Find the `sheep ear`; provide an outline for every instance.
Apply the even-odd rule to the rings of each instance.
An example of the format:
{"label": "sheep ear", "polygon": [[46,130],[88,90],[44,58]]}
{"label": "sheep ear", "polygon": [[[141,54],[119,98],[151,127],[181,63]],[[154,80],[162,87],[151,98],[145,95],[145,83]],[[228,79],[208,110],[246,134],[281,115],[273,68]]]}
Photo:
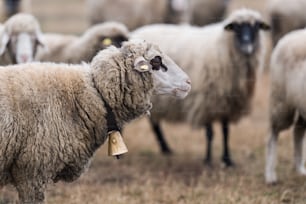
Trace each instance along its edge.
{"label": "sheep ear", "polygon": [[151,64],[146,60],[145,61],[144,57],[139,57],[135,59],[134,64],[134,69],[140,72],[146,72],[151,70],[152,68]]}
{"label": "sheep ear", "polygon": [[40,31],[36,31],[36,39],[39,44],[43,47],[46,47],[46,44],[45,39],[43,35]]}
{"label": "sheep ear", "polygon": [[235,26],[235,23],[228,23],[228,24],[224,26],[224,29],[228,31],[233,31]]}
{"label": "sheep ear", "polygon": [[258,22],[259,28],[263,30],[270,30],[270,25],[269,25],[266,23],[262,21],[260,22]]}
{"label": "sheep ear", "polygon": [[2,35],[0,49],[0,55],[4,55],[3,54],[5,51],[8,43],[10,39],[10,38],[7,32],[4,32]]}

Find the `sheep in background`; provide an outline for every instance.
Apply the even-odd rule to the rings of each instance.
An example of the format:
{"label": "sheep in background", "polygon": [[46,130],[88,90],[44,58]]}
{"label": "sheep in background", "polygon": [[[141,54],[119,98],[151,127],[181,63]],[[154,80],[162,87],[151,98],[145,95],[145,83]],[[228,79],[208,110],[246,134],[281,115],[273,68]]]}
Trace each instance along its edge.
{"label": "sheep in background", "polygon": [[229,122],[237,122],[240,118],[248,113],[250,108],[250,102],[253,95],[256,77],[256,69],[263,64],[265,51],[263,40],[263,33],[259,31],[269,29],[269,26],[263,21],[261,16],[258,12],[247,9],[241,9],[231,14],[227,19],[220,23],[203,27],[170,25],[157,25],[145,26],[134,31],[130,37],[142,38],[150,42],[157,44],[183,68],[189,75],[193,83],[192,89],[188,97],[184,100],[180,101],[167,97],[155,97],[153,101],[154,106],[151,117],[151,123],[158,140],[163,153],[172,153],[165,140],[159,124],[162,119],[172,122],[180,122],[184,121],[188,122],[197,128],[205,126],[207,139],[207,150],[205,163],[210,164],[212,155],[211,150],[213,135],[212,122],[217,121],[222,121],[223,143],[223,155],[222,159],[226,166],[231,166],[233,163],[231,159],[228,145],[229,127]]}
{"label": "sheep in background", "polygon": [[53,34],[44,34],[45,41],[48,49],[39,50],[36,59],[39,61],[59,62],[72,63],[80,63],[83,61],[90,62],[95,55],[101,50],[111,45],[118,47],[120,47],[123,41],[127,41],[128,39],[129,32],[123,24],[115,22],[108,22],[100,24],[90,27],[82,36],[78,37],[73,35]]}
{"label": "sheep in background", "polygon": [[20,13],[13,16],[7,20],[4,24],[4,28],[0,41],[1,39],[0,51],[0,55],[9,55],[4,61],[2,57],[1,64],[13,64],[24,63],[33,61],[36,54],[37,48],[40,46],[44,46],[44,42],[40,28],[39,24],[35,17],[29,14]]}
{"label": "sheep in background", "polygon": [[282,36],[283,36],[287,33],[293,30],[300,29],[306,27],[306,1],[304,0],[270,0],[268,8],[268,12],[270,16],[272,31],[272,35],[273,45],[275,46]]}
{"label": "sheep in background", "polygon": [[127,1],[125,0],[88,0],[88,13],[91,24],[101,23],[107,21],[116,21],[124,23],[128,28],[129,30],[133,30],[137,28],[147,24],[160,23],[188,23],[190,19],[189,5],[188,0],[131,0]]}
{"label": "sheep in background", "polygon": [[294,127],[294,162],[296,171],[302,175],[306,175],[306,171],[304,166],[303,145],[306,123],[305,87],[306,77],[306,29],[293,31],[281,39],[276,46],[272,54],[270,68],[271,85],[270,98],[270,119],[269,136],[267,139],[266,162],[265,177],[267,183],[274,183],[277,181],[276,166],[276,152],[278,135],[282,131],[289,128],[292,124]]}
{"label": "sheep in background", "polygon": [[190,0],[190,10],[192,14],[191,20],[191,24],[197,25],[200,26],[206,25],[212,23],[218,22],[222,20],[226,11],[226,9],[229,3],[229,0]]}
{"label": "sheep in background", "polygon": [[[169,94],[183,99],[190,90],[190,82],[188,76],[166,55],[161,52],[157,46],[137,40],[135,41],[127,42],[120,48],[111,47],[100,52],[95,56],[90,65],[86,64],[80,65],[72,65],[48,63],[30,63],[4,67],[0,67],[0,133],[0,186],[11,183],[15,186],[18,192],[20,201],[24,203],[41,203],[44,199],[44,191],[49,182],[56,182],[60,180],[70,182],[78,178],[88,165],[89,160],[106,139],[109,127],[116,126],[120,130],[124,124],[148,112],[152,106],[151,101],[152,94]],[[110,113],[114,117],[107,117]]]}

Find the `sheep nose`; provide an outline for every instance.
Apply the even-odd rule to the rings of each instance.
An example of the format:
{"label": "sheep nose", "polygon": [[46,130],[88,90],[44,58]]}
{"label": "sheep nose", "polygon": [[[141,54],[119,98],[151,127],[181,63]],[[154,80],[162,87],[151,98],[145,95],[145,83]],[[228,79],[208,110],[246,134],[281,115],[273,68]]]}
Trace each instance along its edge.
{"label": "sheep nose", "polygon": [[26,55],[22,55],[20,56],[22,61],[25,62],[29,61],[28,60],[28,56]]}
{"label": "sheep nose", "polygon": [[191,85],[191,81],[192,80],[188,79],[186,81],[187,84]]}

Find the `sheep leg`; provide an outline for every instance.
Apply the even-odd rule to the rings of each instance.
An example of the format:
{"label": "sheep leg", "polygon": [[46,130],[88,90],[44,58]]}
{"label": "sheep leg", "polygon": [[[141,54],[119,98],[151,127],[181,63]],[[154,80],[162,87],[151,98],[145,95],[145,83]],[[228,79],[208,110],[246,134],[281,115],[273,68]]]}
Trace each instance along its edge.
{"label": "sheep leg", "polygon": [[229,147],[229,141],[228,143],[229,137],[229,125],[228,120],[224,119],[226,120],[222,120],[222,125],[223,141],[223,153],[222,160],[226,167],[229,167],[234,165],[234,164],[231,159]]}
{"label": "sheep leg", "polygon": [[306,127],[306,122],[300,115],[294,127],[294,155],[295,167],[298,173],[302,175],[306,175],[306,171],[304,165],[303,145],[304,136]]}
{"label": "sheep leg", "polygon": [[206,124],[206,132],[207,144],[206,153],[206,157],[204,161],[204,164],[210,166],[212,165],[212,149],[213,133],[212,125],[213,124],[210,123]]}
{"label": "sheep leg", "polygon": [[293,124],[294,120],[295,113],[295,109],[290,106],[286,103],[286,100],[282,96],[285,94],[276,92],[272,90],[271,95],[272,96],[270,103],[270,121],[269,134],[267,140],[266,149],[266,153],[265,176],[265,181],[269,184],[273,184],[277,182],[276,166],[277,162],[277,141],[280,130],[281,131],[288,128]]}
{"label": "sheep leg", "polygon": [[277,146],[278,132],[276,132],[276,131],[272,129],[271,128],[269,137],[267,141],[266,161],[265,176],[266,183],[267,183],[271,184],[276,182],[277,181],[277,177],[275,169],[276,168],[277,156]]}
{"label": "sheep leg", "polygon": [[155,136],[159,144],[160,149],[162,153],[162,154],[167,155],[168,155],[172,154],[172,150],[171,149],[167,143],[166,138],[165,140],[164,135],[162,131],[159,123],[158,122],[154,122],[151,118],[150,120],[151,126],[155,134]]}
{"label": "sheep leg", "polygon": [[[47,178],[44,174],[43,176],[43,171],[41,171],[34,166],[29,163],[25,165],[21,163],[16,163],[16,164],[12,166],[11,171],[12,179],[13,183],[16,188],[18,192],[19,200],[19,202],[23,204],[24,203],[39,204],[44,202],[44,191],[46,187],[47,183]],[[44,171],[48,172],[45,168]]]}
{"label": "sheep leg", "polygon": [[44,185],[40,185],[39,183],[41,183],[34,180],[36,179],[30,180],[26,180],[26,179],[22,181],[15,184],[18,192],[19,198],[19,202],[23,204],[24,203],[38,204],[42,204],[44,201]]}

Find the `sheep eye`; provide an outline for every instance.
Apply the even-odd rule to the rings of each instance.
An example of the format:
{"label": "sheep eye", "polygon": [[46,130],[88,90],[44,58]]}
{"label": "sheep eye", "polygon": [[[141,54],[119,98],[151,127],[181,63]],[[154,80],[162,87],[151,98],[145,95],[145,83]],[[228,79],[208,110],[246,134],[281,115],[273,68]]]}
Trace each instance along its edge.
{"label": "sheep eye", "polygon": [[102,45],[107,46],[111,45],[112,43],[112,39],[110,38],[104,38],[102,41]]}
{"label": "sheep eye", "polygon": [[155,70],[159,70],[162,65],[162,60],[160,56],[155,56],[150,62],[151,66],[152,64],[152,69]]}

